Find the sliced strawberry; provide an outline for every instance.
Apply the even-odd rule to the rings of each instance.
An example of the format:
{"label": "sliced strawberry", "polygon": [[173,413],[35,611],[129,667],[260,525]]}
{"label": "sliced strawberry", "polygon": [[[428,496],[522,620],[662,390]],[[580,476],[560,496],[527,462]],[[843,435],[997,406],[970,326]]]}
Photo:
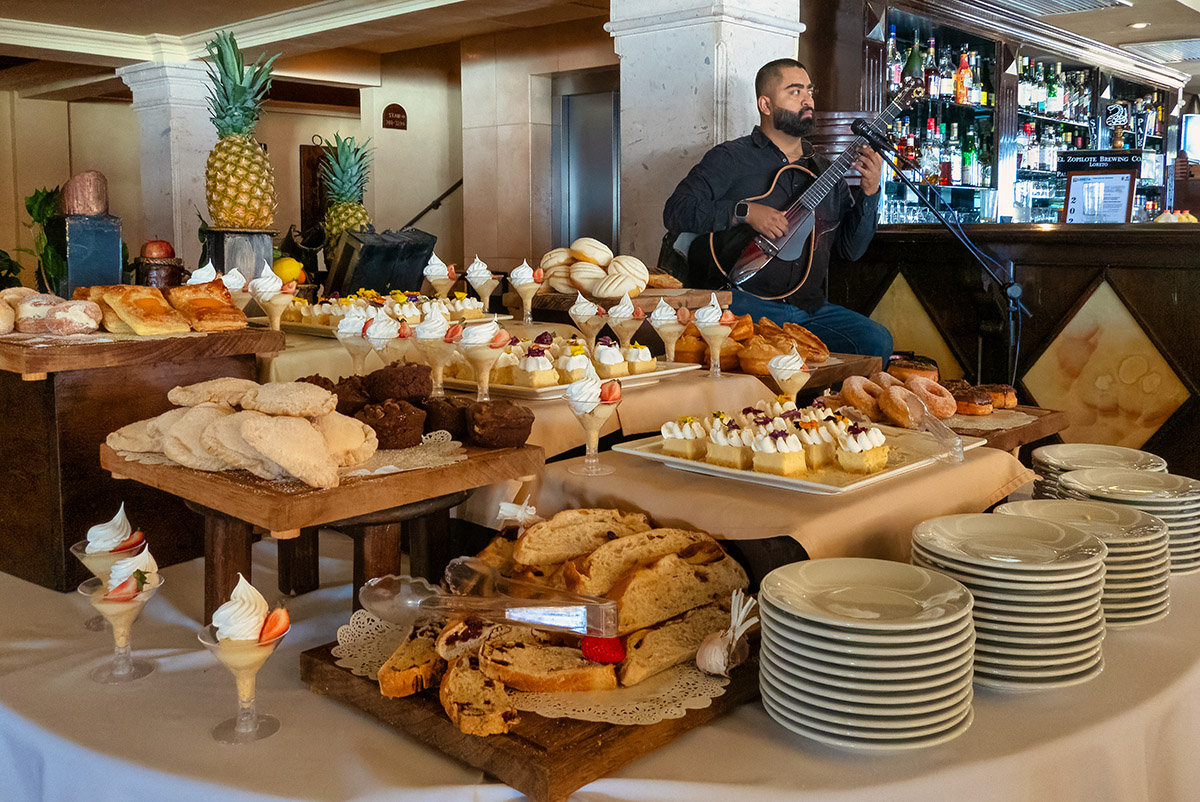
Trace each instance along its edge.
{"label": "sliced strawberry", "polygon": [[144,542],[144,534],[139,530],[134,532],[128,537],[119,543],[113,550],[115,552],[123,551],[134,548]]}
{"label": "sliced strawberry", "polygon": [[365,338],[367,330],[373,322],[372,319],[369,318],[364,321],[361,332],[361,336]]}
{"label": "sliced strawberry", "polygon": [[283,284],[281,288],[280,292],[284,294],[294,294],[297,288],[297,282],[294,280]]}
{"label": "sliced strawberry", "polygon": [[458,341],[463,336],[464,327],[459,324],[454,324],[448,328],[444,337],[444,341],[448,343],[453,343]]}
{"label": "sliced strawberry", "polygon": [[610,664],[620,663],[626,657],[626,649],[620,638],[602,638],[591,636],[583,636],[581,644],[581,651],[586,658],[595,662]]}
{"label": "sliced strawberry", "polygon": [[107,601],[124,602],[131,601],[137,596],[139,592],[137,580],[134,576],[131,576],[115,588],[107,592],[104,596]]}
{"label": "sliced strawberry", "polygon": [[290,616],[284,607],[277,607],[268,614],[265,620],[258,639],[260,643],[270,642],[278,638],[288,631],[290,624]]}
{"label": "sliced strawberry", "polygon": [[510,339],[509,333],[502,329],[494,335],[489,344],[491,348],[498,349],[507,347],[509,343]]}
{"label": "sliced strawberry", "polygon": [[399,338],[408,338],[413,336],[413,330],[407,321],[399,321]]}
{"label": "sliced strawberry", "polygon": [[720,317],[719,322],[722,325],[733,325],[736,320],[736,316],[729,310],[725,310]]}
{"label": "sliced strawberry", "polygon": [[543,283],[544,277],[544,269],[540,268],[533,270],[533,278],[534,282],[539,284]]}
{"label": "sliced strawberry", "polygon": [[644,319],[645,313],[641,308],[635,308],[632,317],[639,320]]}
{"label": "sliced strawberry", "polygon": [[604,307],[597,305],[597,315],[607,315],[607,313]]}
{"label": "sliced strawberry", "polygon": [[685,306],[679,308],[676,314],[678,322],[685,325],[690,322],[693,316],[692,311]]}
{"label": "sliced strawberry", "polygon": [[453,265],[447,265],[447,273],[448,279],[452,281],[456,281],[458,277]]}
{"label": "sliced strawberry", "polygon": [[620,400],[621,396],[621,386],[619,381],[611,380],[602,384],[599,397],[601,402],[615,402]]}

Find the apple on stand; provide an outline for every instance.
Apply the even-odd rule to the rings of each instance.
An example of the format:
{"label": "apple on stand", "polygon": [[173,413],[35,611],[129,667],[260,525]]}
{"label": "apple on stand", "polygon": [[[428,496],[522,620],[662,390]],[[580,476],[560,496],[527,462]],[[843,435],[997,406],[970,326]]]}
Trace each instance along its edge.
{"label": "apple on stand", "polygon": [[151,240],[144,243],[141,248],[140,254],[142,258],[149,259],[170,259],[175,257],[175,252],[171,244],[164,240]]}

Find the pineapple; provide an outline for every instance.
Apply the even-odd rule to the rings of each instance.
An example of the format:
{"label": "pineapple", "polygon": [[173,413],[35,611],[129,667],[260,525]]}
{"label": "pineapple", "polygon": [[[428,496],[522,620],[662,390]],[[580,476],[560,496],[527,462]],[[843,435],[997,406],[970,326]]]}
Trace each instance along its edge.
{"label": "pineapple", "polygon": [[220,140],[209,153],[205,172],[206,198],[213,226],[220,228],[267,229],[273,225],[277,201],[272,168],[265,152],[253,135],[264,96],[271,84],[272,65],[278,54],[262,64],[262,56],[249,68],[245,68],[243,56],[230,32],[220,33],[206,45],[209,56],[208,72],[211,82],[208,99],[211,116]]}
{"label": "pineapple", "polygon": [[329,206],[324,218],[326,265],[331,264],[334,251],[343,232],[359,230],[370,224],[370,216],[362,202],[365,187],[369,180],[370,163],[372,152],[367,147],[370,139],[359,146],[352,137],[342,138],[336,132],[333,144],[326,142],[324,159],[321,164],[320,175],[326,189]]}

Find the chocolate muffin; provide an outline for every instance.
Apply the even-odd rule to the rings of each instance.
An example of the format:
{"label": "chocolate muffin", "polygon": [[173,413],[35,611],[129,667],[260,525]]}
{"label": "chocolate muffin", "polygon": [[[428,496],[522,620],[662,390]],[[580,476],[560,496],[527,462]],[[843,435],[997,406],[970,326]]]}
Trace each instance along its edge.
{"label": "chocolate muffin", "polygon": [[297,379],[296,381],[308,383],[315,385],[330,392],[335,392],[335,385],[331,380],[318,374],[308,376]]}
{"label": "chocolate muffin", "polygon": [[426,412],[405,401],[389,399],[379,404],[369,404],[359,411],[354,417],[371,427],[377,435],[380,449],[398,449],[412,447],[421,443]]}
{"label": "chocolate muffin", "polygon": [[425,432],[447,430],[455,440],[465,441],[467,437],[467,408],[473,403],[470,398],[462,396],[426,399],[420,406],[426,411]]}
{"label": "chocolate muffin", "polygon": [[365,376],[363,380],[364,388],[373,401],[378,403],[388,399],[403,400],[413,402],[426,398],[432,392],[431,369],[426,365],[394,362]]}
{"label": "chocolate muffin", "polygon": [[519,447],[525,444],[530,434],[534,419],[534,414],[530,409],[507,400],[485,402],[474,402],[467,408],[468,438],[476,445],[491,448]]}
{"label": "chocolate muffin", "polygon": [[353,375],[341,379],[332,389],[338,399],[336,411],[347,416],[353,416],[369,403],[371,399],[364,389],[362,377]]}

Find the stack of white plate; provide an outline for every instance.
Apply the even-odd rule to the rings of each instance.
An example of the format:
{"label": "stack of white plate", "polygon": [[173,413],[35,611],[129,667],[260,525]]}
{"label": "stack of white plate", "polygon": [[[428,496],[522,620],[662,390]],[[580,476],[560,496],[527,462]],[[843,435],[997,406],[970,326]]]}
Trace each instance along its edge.
{"label": "stack of white plate", "polygon": [[1166,617],[1170,609],[1169,594],[1170,559],[1168,549],[1168,527],[1162,520],[1132,507],[1103,502],[1068,500],[1035,500],[1006,503],[996,508],[996,513],[1034,517],[1072,526],[1100,538],[1108,548],[1102,603],[1108,629],[1125,628],[1154,622]]}
{"label": "stack of white plate", "polygon": [[975,598],[973,613],[976,633],[975,683],[1003,689],[1036,689],[1077,684],[1095,678],[1103,668],[1102,641],[1106,630],[1101,602],[1104,582],[1106,546],[1098,538],[1071,527],[1037,519],[1011,515],[967,514],[936,518],[919,524],[913,531],[912,556],[914,564],[943,572],[965,585]]}
{"label": "stack of white plate", "polygon": [[764,705],[773,719],[789,730],[825,744],[863,750],[893,750],[926,747],[960,736],[973,722],[972,658],[975,639],[971,616],[972,598],[963,586],[946,576],[902,563],[860,558],[830,558],[790,564],[774,570],[762,580],[759,597],[761,624],[760,683]]}
{"label": "stack of white plate", "polygon": [[1164,459],[1148,452],[1117,446],[1084,443],[1080,444],[1060,444],[1040,447],[1032,452],[1032,466],[1038,477],[1034,483],[1033,498],[1038,499],[1048,499],[1059,498],[1058,487],[1058,477],[1069,471],[1096,468],[1124,468],[1160,472],[1167,472],[1167,464]]}
{"label": "stack of white plate", "polygon": [[1164,521],[1169,529],[1170,568],[1172,574],[1188,574],[1200,571],[1200,481],[1173,474],[1114,468],[1098,468],[1065,473],[1059,479],[1059,495],[1064,498],[1110,502],[1139,509]]}

